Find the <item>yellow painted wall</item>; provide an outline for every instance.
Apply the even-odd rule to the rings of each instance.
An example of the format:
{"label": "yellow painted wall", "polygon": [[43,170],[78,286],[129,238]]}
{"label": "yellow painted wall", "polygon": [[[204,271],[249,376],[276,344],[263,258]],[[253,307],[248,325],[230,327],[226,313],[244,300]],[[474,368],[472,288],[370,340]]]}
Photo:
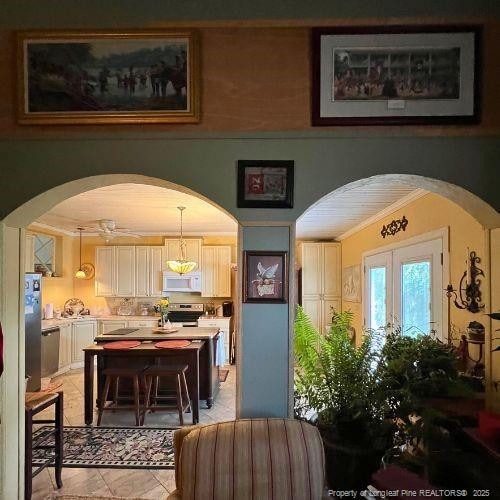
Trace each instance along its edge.
{"label": "yellow painted wall", "polygon": [[[471,250],[475,250],[481,258],[485,258],[485,234],[482,226],[471,216],[457,205],[438,195],[428,194],[387,216],[382,220],[374,223],[346,238],[342,242],[342,268],[357,264],[362,265],[362,253],[376,249],[382,250],[384,246],[395,243],[403,242],[409,238],[431,231],[445,227],[449,227],[450,276],[444,278],[445,284],[451,282],[456,289],[464,270],[467,247]],[[475,314],[458,309],[452,304],[451,309],[451,322],[463,331],[470,321],[476,320],[486,325],[486,318],[482,313]],[[401,231],[394,236],[382,238],[380,231],[383,225],[394,219],[400,219],[405,215],[409,222],[405,232]],[[363,311],[362,304],[343,300],[342,304],[343,310],[351,310],[354,314],[354,325],[358,334],[362,331],[363,321]]]}

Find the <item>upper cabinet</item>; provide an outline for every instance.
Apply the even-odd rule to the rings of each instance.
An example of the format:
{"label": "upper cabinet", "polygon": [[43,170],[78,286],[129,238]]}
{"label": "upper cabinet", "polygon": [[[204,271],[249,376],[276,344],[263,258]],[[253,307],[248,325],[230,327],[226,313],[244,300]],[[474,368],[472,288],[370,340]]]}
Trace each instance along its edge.
{"label": "upper cabinet", "polygon": [[95,296],[110,297],[116,296],[115,273],[115,246],[96,246],[95,265]]}
{"label": "upper cabinet", "polygon": [[201,295],[204,297],[231,297],[231,273],[230,269],[231,263],[231,246],[216,246],[206,245],[201,247],[202,251],[202,258],[201,260],[203,268],[202,277],[202,291]]}
{"label": "upper cabinet", "polygon": [[136,282],[136,287],[135,296],[140,297],[161,297],[162,293],[162,272],[165,266],[164,263],[166,259],[164,257],[165,251],[164,247],[158,246],[136,246],[135,278]]}
{"label": "upper cabinet", "polygon": [[136,294],[135,250],[135,246],[98,246],[96,252],[95,295],[106,297],[130,297]]}
{"label": "upper cabinet", "polygon": [[[193,270],[202,271],[202,238],[193,238],[183,239],[186,244],[186,260],[195,262],[199,265]],[[180,239],[166,238],[164,243],[165,253],[165,261],[172,260],[176,260],[180,258]]]}

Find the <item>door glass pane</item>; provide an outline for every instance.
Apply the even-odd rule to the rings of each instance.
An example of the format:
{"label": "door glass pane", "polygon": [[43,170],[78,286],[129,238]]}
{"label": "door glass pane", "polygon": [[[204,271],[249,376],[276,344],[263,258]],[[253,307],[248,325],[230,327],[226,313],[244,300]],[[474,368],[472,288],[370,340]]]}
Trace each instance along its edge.
{"label": "door glass pane", "polygon": [[369,328],[376,329],[385,326],[386,322],[386,267],[372,267],[370,270],[370,323]]}
{"label": "door glass pane", "polygon": [[430,261],[421,261],[401,264],[401,293],[402,325],[404,334],[414,336],[420,333],[429,333],[431,328],[431,265]]}

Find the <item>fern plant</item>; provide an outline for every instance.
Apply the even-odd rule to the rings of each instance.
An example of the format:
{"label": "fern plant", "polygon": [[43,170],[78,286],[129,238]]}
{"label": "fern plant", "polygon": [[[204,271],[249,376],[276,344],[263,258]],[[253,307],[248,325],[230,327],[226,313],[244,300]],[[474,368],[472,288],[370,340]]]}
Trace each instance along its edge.
{"label": "fern plant", "polygon": [[369,442],[374,447],[380,439],[383,447],[387,441],[386,399],[380,388],[380,379],[378,367],[379,351],[374,348],[374,335],[366,335],[358,347],[351,341],[349,333],[353,314],[347,310],[334,315],[329,332],[323,335],[318,332],[302,308],[298,306],[295,323],[295,339],[294,344],[295,362],[296,414],[298,418],[315,419],[323,434],[329,435],[332,439],[362,444]]}

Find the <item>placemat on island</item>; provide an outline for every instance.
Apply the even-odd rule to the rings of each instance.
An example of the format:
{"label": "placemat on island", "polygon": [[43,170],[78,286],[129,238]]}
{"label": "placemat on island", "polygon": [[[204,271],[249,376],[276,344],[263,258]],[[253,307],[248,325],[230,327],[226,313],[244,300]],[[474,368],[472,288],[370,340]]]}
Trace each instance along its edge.
{"label": "placemat on island", "polygon": [[141,343],[140,341],[132,340],[125,340],[121,341],[116,341],[110,342],[103,344],[103,348],[106,349],[128,349],[136,347],[140,345]]}
{"label": "placemat on island", "polygon": [[188,340],[167,340],[165,341],[157,342],[155,345],[156,348],[181,348],[189,346],[192,342]]}

